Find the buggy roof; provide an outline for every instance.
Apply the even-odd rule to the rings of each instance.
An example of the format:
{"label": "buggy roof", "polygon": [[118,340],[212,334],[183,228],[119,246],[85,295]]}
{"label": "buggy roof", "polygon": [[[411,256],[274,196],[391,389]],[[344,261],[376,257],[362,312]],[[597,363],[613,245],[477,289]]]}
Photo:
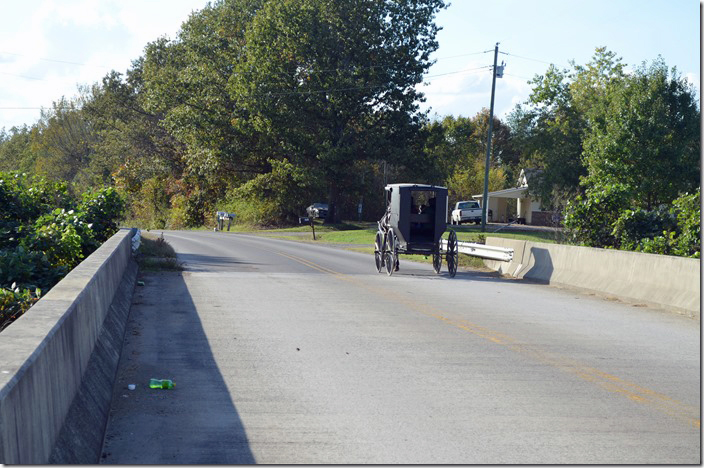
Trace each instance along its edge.
{"label": "buggy roof", "polygon": [[397,184],[392,184],[386,185],[385,190],[389,190],[392,188],[418,190],[430,190],[435,191],[439,189],[442,190],[447,190],[447,188],[445,187],[433,185],[420,184],[402,183]]}

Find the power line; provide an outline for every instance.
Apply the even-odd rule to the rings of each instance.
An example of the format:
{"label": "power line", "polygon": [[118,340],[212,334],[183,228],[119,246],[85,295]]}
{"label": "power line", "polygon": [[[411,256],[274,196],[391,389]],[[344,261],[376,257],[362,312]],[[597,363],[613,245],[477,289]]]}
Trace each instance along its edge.
{"label": "power line", "polygon": [[485,50],[487,51],[469,53],[465,54],[455,55],[454,56],[440,57],[436,59],[437,61],[450,59],[469,56],[478,55],[493,52],[492,50]]}
{"label": "power line", "polygon": [[[343,91],[350,91],[379,88],[388,86],[388,84],[372,85],[342,88],[336,88],[305,91],[291,91],[269,92],[261,93],[260,95],[270,96],[303,95],[307,95],[331,93]],[[488,70],[493,67],[491,65],[472,68],[431,75],[424,74],[426,79],[431,79],[455,74],[470,73],[482,70]],[[45,107],[26,106],[9,106],[5,107],[0,107],[1,110],[43,110]],[[26,79],[42,81],[50,81],[45,79],[2,72],[0,74],[18,77]],[[464,56],[477,55],[492,52],[492,50],[470,53],[453,56],[443,58],[452,58]],[[327,72],[338,71],[341,69],[328,69],[324,70],[316,70],[316,72]],[[381,68],[385,65],[374,65],[376,66],[362,67],[363,68]],[[11,54],[15,56],[21,54]]]}
{"label": "power line", "polygon": [[545,61],[531,58],[510,53],[501,51],[503,52],[499,52],[499,53],[518,58],[531,61],[542,63],[550,65],[553,63]]}
{"label": "power line", "polygon": [[3,72],[0,72],[0,74],[10,76],[17,77],[30,80],[44,81],[48,81],[42,78],[31,77],[22,75],[15,74]]}
{"label": "power line", "polygon": [[[104,69],[108,69],[112,68],[100,65],[95,65],[77,62],[68,61],[55,59],[45,58],[40,58],[38,57],[33,59],[35,60],[44,61],[48,62],[66,64]],[[10,52],[0,51],[0,54],[17,56],[20,57],[25,57],[32,58],[30,55],[14,53]]]}
{"label": "power line", "polygon": [[490,69],[493,67],[490,65],[486,66],[485,66],[469,69],[456,71],[444,73],[433,75],[428,75],[427,78],[432,78],[449,75],[454,74],[466,73],[467,72],[485,69]]}
{"label": "power line", "polygon": [[[57,59],[49,58],[35,57],[34,60],[44,61],[48,62],[81,66],[105,69],[109,69],[114,68],[101,65],[95,65],[78,62]],[[492,50],[487,50],[485,51],[475,52],[456,55],[444,57],[440,57],[434,60],[444,60],[462,57],[485,54],[486,53],[492,52]],[[20,57],[25,57],[32,58],[30,55],[4,51],[0,51],[0,55],[10,55]],[[377,66],[361,67],[362,68],[370,68],[383,67],[386,65],[375,65]],[[317,70],[320,71],[336,71],[340,69],[331,69],[329,70]]]}
{"label": "power line", "polygon": [[504,72],[504,76],[510,76],[519,78],[524,79],[529,81],[533,79],[534,78],[529,78],[513,74],[511,74]]}

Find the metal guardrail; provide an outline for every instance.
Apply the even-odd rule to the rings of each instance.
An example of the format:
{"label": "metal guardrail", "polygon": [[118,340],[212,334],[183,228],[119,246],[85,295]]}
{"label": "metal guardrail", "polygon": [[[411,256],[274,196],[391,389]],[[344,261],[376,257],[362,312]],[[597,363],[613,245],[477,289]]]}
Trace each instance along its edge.
{"label": "metal guardrail", "polygon": [[[461,253],[481,258],[509,262],[513,259],[514,250],[510,248],[497,247],[468,242],[458,241],[458,251]],[[441,239],[441,245],[445,250],[447,247],[447,239]]]}

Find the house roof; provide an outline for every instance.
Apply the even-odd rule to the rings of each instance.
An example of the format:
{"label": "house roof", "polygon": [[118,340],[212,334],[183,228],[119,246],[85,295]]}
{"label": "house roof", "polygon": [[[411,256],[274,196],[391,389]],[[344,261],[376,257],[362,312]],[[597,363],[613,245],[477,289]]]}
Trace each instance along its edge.
{"label": "house roof", "polygon": [[[488,193],[489,198],[525,198],[527,193],[528,189],[527,187],[519,187],[515,188],[511,188],[503,190]],[[472,195],[472,199],[480,200],[483,198],[483,194]]]}
{"label": "house roof", "polygon": [[519,176],[517,183],[517,187],[527,187],[531,179],[536,179],[540,177],[544,171],[541,169],[534,169],[529,168],[525,169],[522,169]]}
{"label": "house roof", "polygon": [[[527,198],[529,179],[538,177],[543,173],[543,169],[533,169],[529,168],[527,169],[522,169],[518,178],[516,187],[492,192],[488,194],[489,198]],[[471,197],[476,200],[480,200],[483,198],[483,194],[478,194]]]}

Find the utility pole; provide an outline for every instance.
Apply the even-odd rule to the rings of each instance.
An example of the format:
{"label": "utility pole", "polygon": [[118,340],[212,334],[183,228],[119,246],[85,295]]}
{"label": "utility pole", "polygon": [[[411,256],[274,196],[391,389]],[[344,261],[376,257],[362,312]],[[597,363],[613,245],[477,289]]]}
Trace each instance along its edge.
{"label": "utility pole", "polygon": [[488,204],[488,192],[489,170],[491,147],[491,142],[493,126],[493,118],[494,104],[495,88],[497,73],[497,66],[498,48],[499,44],[497,41],[495,49],[493,68],[492,88],[488,130],[487,147],[485,163],[485,172],[482,208],[482,220],[481,231],[486,232],[486,227]]}

